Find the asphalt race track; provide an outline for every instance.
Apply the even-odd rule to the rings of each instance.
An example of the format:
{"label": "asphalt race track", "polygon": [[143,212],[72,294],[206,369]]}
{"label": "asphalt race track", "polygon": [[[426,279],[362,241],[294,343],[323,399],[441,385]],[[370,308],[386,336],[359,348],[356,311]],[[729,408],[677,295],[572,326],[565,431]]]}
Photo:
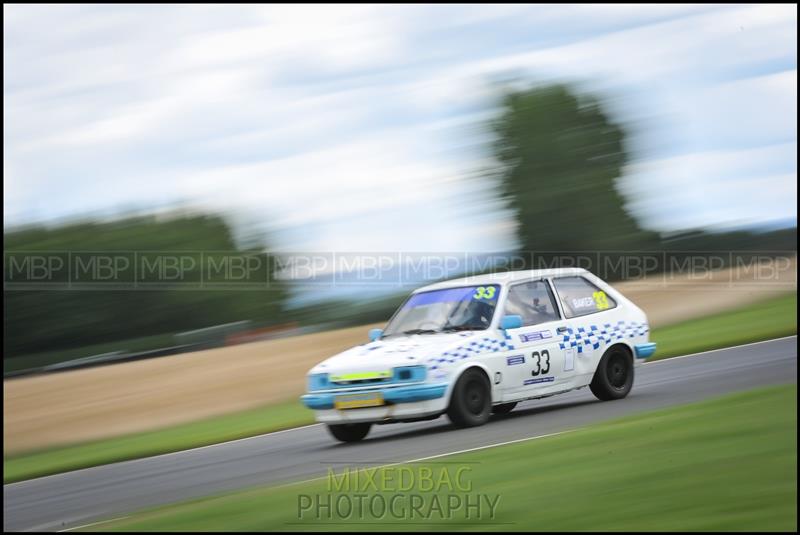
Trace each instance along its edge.
{"label": "asphalt race track", "polygon": [[797,337],[786,338],[646,364],[638,369],[632,392],[625,400],[598,402],[587,389],[542,400],[523,403],[509,415],[495,418],[484,427],[461,430],[453,429],[446,418],[421,423],[375,426],[364,442],[350,445],[336,443],[320,424],[187,451],[70,472],[4,486],[4,530],[61,530],[122,516],[138,509],[246,487],[307,479],[324,475],[328,467],[361,466],[411,460],[573,429],[588,424],[626,415],[699,400],[756,387],[797,382]]}

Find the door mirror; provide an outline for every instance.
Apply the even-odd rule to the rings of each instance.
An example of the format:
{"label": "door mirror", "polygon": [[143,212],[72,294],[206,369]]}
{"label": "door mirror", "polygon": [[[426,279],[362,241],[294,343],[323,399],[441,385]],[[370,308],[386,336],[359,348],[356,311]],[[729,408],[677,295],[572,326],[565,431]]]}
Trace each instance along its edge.
{"label": "door mirror", "polygon": [[520,315],[505,315],[501,320],[500,328],[504,330],[521,328],[523,326],[522,319]]}
{"label": "door mirror", "polygon": [[370,341],[374,341],[381,337],[383,333],[383,329],[377,328],[375,328],[370,330],[368,334]]}

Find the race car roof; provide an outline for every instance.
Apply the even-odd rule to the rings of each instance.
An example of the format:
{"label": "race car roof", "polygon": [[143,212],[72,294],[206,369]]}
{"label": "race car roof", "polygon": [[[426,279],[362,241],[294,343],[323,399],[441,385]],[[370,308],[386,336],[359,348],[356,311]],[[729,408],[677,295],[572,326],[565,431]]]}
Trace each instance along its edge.
{"label": "race car roof", "polygon": [[441,289],[472,285],[505,284],[523,280],[528,280],[551,277],[577,275],[587,273],[587,270],[580,268],[557,268],[555,269],[547,269],[500,272],[459,278],[439,282],[415,289],[413,293]]}

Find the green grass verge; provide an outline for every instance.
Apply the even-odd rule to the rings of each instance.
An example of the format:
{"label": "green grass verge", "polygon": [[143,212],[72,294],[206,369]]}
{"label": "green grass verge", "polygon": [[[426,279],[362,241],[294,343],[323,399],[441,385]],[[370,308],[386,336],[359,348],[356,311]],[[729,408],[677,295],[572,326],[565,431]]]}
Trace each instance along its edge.
{"label": "green grass verge", "polygon": [[34,452],[4,459],[4,483],[125,460],[144,457],[254,436],[265,433],[313,423],[313,413],[294,400],[278,404],[220,416],[158,430],[53,449]]}
{"label": "green grass verge", "polygon": [[[240,412],[160,430],[36,452],[27,453],[4,458],[4,479],[5,483],[92,466],[181,450],[313,423],[313,414],[297,402],[291,401],[287,403]],[[743,309],[654,330],[651,338],[659,344],[655,358],[662,358],[782,336],[796,333],[796,294],[755,304]]]}
{"label": "green grass verge", "polygon": [[[797,498],[796,385],[751,391],[599,424],[562,435],[447,457],[437,463],[405,464],[408,484],[416,477],[417,485],[402,484],[400,467],[380,468],[373,479],[377,486],[363,492],[364,480],[336,489],[329,479],[232,493],[141,512],[119,521],[98,525],[96,529],[150,531],[405,530],[538,530],[551,531],[706,530],[797,531]],[[468,494],[473,504],[485,497],[496,504],[493,519],[488,506],[472,510],[468,519],[464,506]],[[384,511],[379,504],[358,509],[358,494],[367,505],[379,494],[385,504],[397,495],[394,511]],[[438,490],[425,490],[421,483],[426,467],[440,484]],[[351,513],[342,505],[323,510],[308,503],[351,503]],[[412,493],[421,497],[422,505],[414,511],[397,504],[412,504]],[[448,504],[440,511],[434,509],[434,503]],[[441,484],[445,471],[451,484]],[[334,471],[340,475],[345,468],[337,465]],[[461,496],[460,506],[450,496]]]}
{"label": "green grass verge", "polygon": [[657,353],[649,360],[654,360],[719,348],[796,334],[797,330],[797,298],[796,293],[756,303],[743,308],[660,328],[654,329],[650,339],[658,344]]}

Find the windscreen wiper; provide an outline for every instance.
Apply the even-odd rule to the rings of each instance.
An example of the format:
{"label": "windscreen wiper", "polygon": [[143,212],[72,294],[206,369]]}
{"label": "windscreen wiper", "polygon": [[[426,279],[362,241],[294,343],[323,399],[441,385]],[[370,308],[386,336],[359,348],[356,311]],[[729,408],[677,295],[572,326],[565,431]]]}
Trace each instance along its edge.
{"label": "windscreen wiper", "polygon": [[468,325],[449,325],[442,328],[440,332],[451,332],[455,331],[476,330],[482,330],[486,328],[484,326]]}
{"label": "windscreen wiper", "polygon": [[430,329],[410,329],[412,330],[403,331],[403,334],[409,335],[416,334],[433,334],[438,332],[438,331]]}

